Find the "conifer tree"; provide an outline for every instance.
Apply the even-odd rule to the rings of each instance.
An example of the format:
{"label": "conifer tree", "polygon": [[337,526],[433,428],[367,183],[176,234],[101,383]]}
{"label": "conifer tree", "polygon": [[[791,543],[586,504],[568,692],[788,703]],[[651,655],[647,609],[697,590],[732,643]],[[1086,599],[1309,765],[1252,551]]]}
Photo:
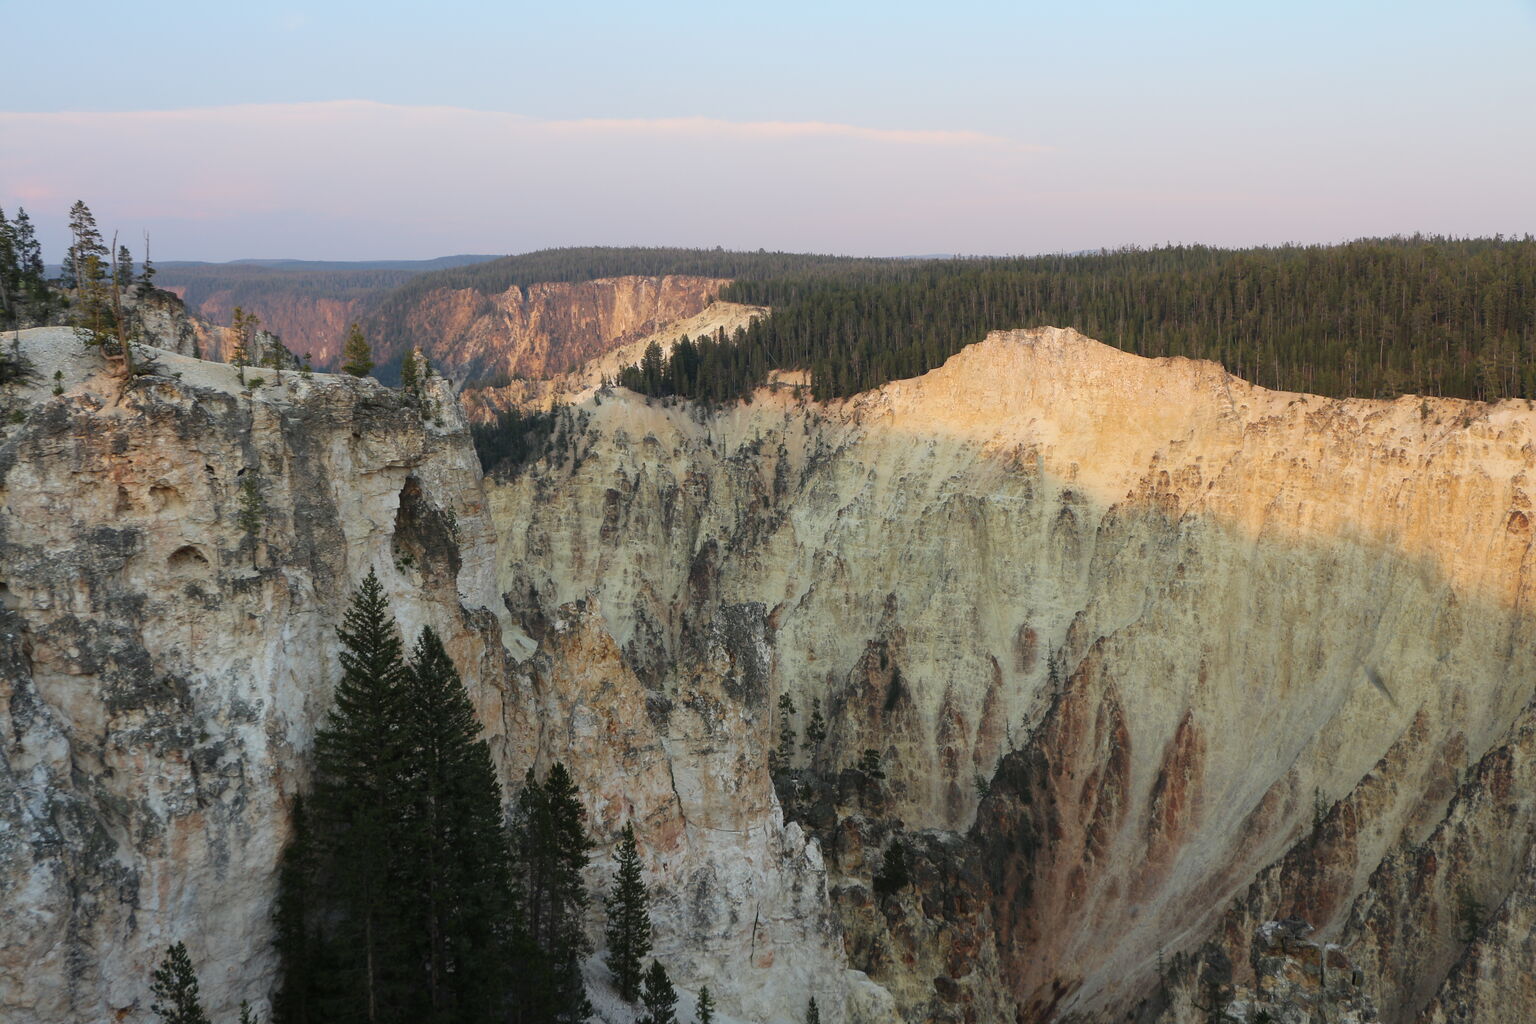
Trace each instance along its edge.
{"label": "conifer tree", "polygon": [[604,901],[608,917],[606,937],[608,946],[606,961],[613,972],[622,998],[632,1004],[639,996],[643,972],[642,963],[651,950],[651,923],[649,911],[649,895],[641,874],[637,845],[632,824],[626,824],[616,854],[617,870],[610,893]]}
{"label": "conifer tree", "polygon": [[109,332],[114,326],[105,282],[106,272],[101,256],[95,252],[87,252],[79,262],[79,269],[71,271],[71,276],[79,282],[75,294],[75,307],[72,317],[74,325],[86,332],[87,344],[98,345],[111,342],[113,338]]}
{"label": "conifer tree", "polygon": [[242,479],[239,496],[239,507],[237,513],[237,522],[245,538],[251,544],[253,569],[259,567],[257,561],[260,533],[265,517],[265,505],[256,473],[249,470]]}
{"label": "conifer tree", "polygon": [[910,879],[907,865],[905,849],[900,840],[893,840],[883,854],[882,866],[873,879],[873,886],[877,894],[883,896],[891,895],[908,885]]}
{"label": "conifer tree", "polygon": [[501,814],[501,794],[486,741],[477,737],[482,729],[455,667],[436,632],[424,627],[414,649],[406,679],[402,740],[406,755],[402,790],[398,795],[403,821],[399,852],[401,893],[424,970],[421,987],[426,996],[422,1019],[464,1021],[494,1019],[505,984],[503,971],[513,908],[509,852]]}
{"label": "conifer tree", "polygon": [[154,290],[153,280],[156,273],[156,269],[150,259],[149,235],[147,230],[144,235],[144,254],[137,279],[136,292],[139,298],[144,298]]}
{"label": "conifer tree", "polygon": [[244,369],[253,363],[255,334],[260,322],[259,317],[253,313],[246,313],[241,306],[236,306],[232,312],[231,323],[231,347],[227,361],[239,368],[239,379],[243,385],[246,381]]}
{"label": "conifer tree", "polygon": [[282,972],[281,983],[273,1001],[273,1013],[276,1024],[318,1024],[319,1019],[312,1008],[312,997],[320,971],[313,914],[321,897],[313,885],[315,858],[304,798],[301,794],[295,797],[292,812],[292,834],[279,862],[278,893],[274,908],[275,946]]}
{"label": "conifer tree", "polygon": [[704,984],[699,991],[696,1007],[696,1024],[713,1024],[715,1006],[713,998],[708,986]]}
{"label": "conifer tree", "polygon": [[644,978],[644,987],[641,998],[645,1013],[640,1019],[639,1024],[676,1024],[675,1006],[677,999],[676,992],[663,966],[657,961],[653,961]]}
{"label": "conifer tree", "polygon": [[179,941],[169,947],[159,966],[153,973],[151,990],[154,998],[150,1009],[166,1024],[211,1024],[199,1001],[199,985],[184,944]]}
{"label": "conifer tree", "polygon": [[344,344],[342,355],[343,360],[342,369],[352,376],[361,377],[367,375],[375,365],[371,348],[358,322],[353,322]]}
{"label": "conifer tree", "polygon": [[805,1024],[821,1024],[820,1019],[819,1010],[815,998],[811,997],[808,1003],[805,1019]]}
{"label": "conifer tree", "polygon": [[72,242],[66,253],[63,268],[66,283],[77,290],[102,278],[107,260],[110,254],[97,227],[94,216],[84,202],[77,200],[69,210],[69,226]]}
{"label": "conifer tree", "polygon": [[118,247],[116,262],[113,271],[117,286],[121,289],[127,289],[132,283],[134,279],[134,265],[130,250],[125,244]]}
{"label": "conifer tree", "polygon": [[401,374],[401,389],[408,395],[418,395],[421,384],[421,377],[416,350],[414,348],[407,351],[402,361]]}
{"label": "conifer tree", "polygon": [[17,307],[19,300],[20,270],[15,244],[14,230],[0,208],[0,324],[14,323],[18,317]]}
{"label": "conifer tree", "polygon": [[339,958],[339,973],[352,991],[340,994],[343,1001],[362,1010],[357,1019],[380,1023],[406,980],[400,976],[404,927],[389,872],[397,830],[393,828],[402,773],[403,694],[406,670],[403,647],[378,576],[371,570],[357,590],[340,628],[342,677],[336,689],[335,703],[316,739],[316,813],[325,842],[332,897],[339,911],[331,940]]}
{"label": "conifer tree", "polygon": [[797,711],[792,695],[785,693],[779,697],[778,706],[780,717],[779,752],[781,768],[786,771],[790,767],[796,745],[793,718]]}
{"label": "conifer tree", "polygon": [[35,322],[47,316],[52,300],[44,278],[44,265],[40,246],[36,240],[34,228],[24,208],[18,207],[14,220],[9,224],[7,232],[14,260],[14,276],[9,286],[13,323]]}
{"label": "conifer tree", "polygon": [[524,982],[525,1020],[581,1021],[592,1011],[585,997],[580,972],[580,957],[589,950],[582,928],[582,913],[589,901],[582,876],[593,844],[586,832],[578,791],[563,763],[556,763],[541,784],[530,769],[516,808],[515,847],[527,939],[534,951],[539,970]]}
{"label": "conifer tree", "polygon": [[812,697],[811,712],[806,729],[803,744],[804,749],[814,754],[826,737],[827,732],[825,720],[823,716],[819,697]]}
{"label": "conifer tree", "polygon": [[41,286],[44,274],[44,264],[40,244],[36,241],[35,230],[29,217],[24,208],[18,207],[12,230],[19,268],[24,278],[34,285]]}

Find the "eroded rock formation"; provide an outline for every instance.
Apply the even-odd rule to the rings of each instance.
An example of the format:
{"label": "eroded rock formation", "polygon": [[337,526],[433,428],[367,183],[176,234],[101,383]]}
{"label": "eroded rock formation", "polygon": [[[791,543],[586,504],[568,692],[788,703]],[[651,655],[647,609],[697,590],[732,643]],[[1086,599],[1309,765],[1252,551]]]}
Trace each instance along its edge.
{"label": "eroded rock formation", "polygon": [[[686,989],[708,982],[728,1014],[749,1020],[794,1021],[813,992],[828,1021],[1185,1020],[1323,1003],[1360,1021],[1524,1020],[1532,907],[1530,494],[1536,415],[1527,402],[1337,401],[1260,390],[1203,362],[1137,359],[1063,330],[996,334],[923,377],[822,406],[789,380],[735,406],[705,410],[572,383],[552,393],[571,406],[546,456],[510,479],[479,479],[460,414],[440,381],[418,405],[370,382],[272,371],[267,386],[243,392],[230,369],[163,354],[159,373],[123,388],[57,331],[23,335],[43,381],[13,395],[0,446],[0,667],[0,921],[6,934],[0,1014],[28,1022],[143,1008],[149,967],[168,938],[187,937],[216,1011],[267,994],[271,872],[335,673],[333,627],[353,583],[372,565],[385,576],[407,633],[428,622],[445,635],[485,722],[505,781],[560,758],[576,771],[602,851],[633,820],[657,895],[658,950]],[[242,531],[236,511],[243,474],[258,474],[266,513],[259,531]],[[784,694],[798,706],[777,793],[769,769]],[[1268,922],[1305,920],[1311,946],[1259,941]],[[827,716],[823,742],[801,745],[813,697]],[[876,884],[893,842],[904,850],[905,877]],[[594,334],[625,318],[591,313]]]}
{"label": "eroded rock formation", "polygon": [[473,289],[436,289],[423,295],[388,323],[370,324],[371,335],[379,339],[379,362],[404,354],[404,343],[419,345],[438,370],[460,382],[501,376],[548,378],[576,369],[583,363],[703,311],[727,280],[679,275],[655,277],[631,276],[576,282],[538,283],[489,295]]}

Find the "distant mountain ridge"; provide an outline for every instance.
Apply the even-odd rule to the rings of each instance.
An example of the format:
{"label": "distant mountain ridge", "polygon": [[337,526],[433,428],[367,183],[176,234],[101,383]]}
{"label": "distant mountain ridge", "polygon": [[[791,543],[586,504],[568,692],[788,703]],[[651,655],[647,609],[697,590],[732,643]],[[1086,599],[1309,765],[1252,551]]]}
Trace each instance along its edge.
{"label": "distant mountain ridge", "polygon": [[292,258],[246,258],[228,261],[209,261],[187,260],[165,261],[155,264],[160,271],[201,267],[220,268],[243,267],[337,271],[356,270],[406,270],[427,271],[491,261],[502,257],[496,254],[460,254],[421,260],[360,260],[354,261],[312,260]]}

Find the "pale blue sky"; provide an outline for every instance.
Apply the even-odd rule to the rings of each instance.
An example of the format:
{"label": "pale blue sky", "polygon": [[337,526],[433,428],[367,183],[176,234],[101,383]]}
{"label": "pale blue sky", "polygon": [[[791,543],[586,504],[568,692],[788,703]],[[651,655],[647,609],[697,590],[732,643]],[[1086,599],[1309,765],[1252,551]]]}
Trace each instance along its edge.
{"label": "pale blue sky", "polygon": [[[148,228],[164,258],[425,256],[585,243],[697,244],[882,253],[1047,251],[1129,243],[1333,241],[1357,235],[1421,230],[1463,234],[1536,231],[1536,0],[1255,4],[1233,3],[595,3],[583,5],[337,3],[250,8],[208,3],[72,3],[66,9],[2,0],[7,46],[0,112],[0,207],[27,206],[53,248],[69,201],[84,197],[104,223],[135,237]],[[187,121],[141,114],[205,108]]]}

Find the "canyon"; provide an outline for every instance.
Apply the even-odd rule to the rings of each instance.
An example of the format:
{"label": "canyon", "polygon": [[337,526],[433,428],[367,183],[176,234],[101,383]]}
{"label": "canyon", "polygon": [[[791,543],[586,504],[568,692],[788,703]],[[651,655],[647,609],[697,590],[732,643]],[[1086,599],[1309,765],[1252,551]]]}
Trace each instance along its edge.
{"label": "canyon", "polygon": [[[689,275],[629,275],[574,282],[541,282],[501,289],[460,286],[434,278],[393,305],[384,302],[407,277],[380,273],[381,283],[370,291],[344,278],[327,292],[278,285],[246,296],[244,310],[253,313],[299,357],[308,354],[317,367],[338,367],[350,324],[358,321],[373,342],[376,362],[393,366],[413,347],[419,348],[439,371],[459,382],[500,378],[539,380],[553,378],[704,311],[727,280]],[[172,284],[172,291],[188,301],[193,321],[222,325],[229,323],[242,291],[236,287],[198,287],[193,296],[187,284]],[[227,361],[222,355],[209,352],[209,357]]]}
{"label": "canyon", "polygon": [[[1134,357],[1062,328],[996,332],[925,375],[824,404],[788,373],[739,403],[709,408],[611,389],[593,366],[616,348],[762,315],[712,302],[722,281],[636,278],[514,290],[493,301],[445,294],[415,327],[444,343],[420,402],[368,380],[274,369],[246,387],[232,368],[161,349],[151,373],[123,382],[63,328],[20,332],[36,380],[9,387],[0,448],[0,1014],[8,1020],[130,1019],[146,1009],[149,971],[168,941],[186,940],[217,1018],[247,998],[260,1010],[274,985],[270,906],[292,798],[307,785],[313,737],[337,678],[335,627],[351,589],[371,567],[383,578],[406,636],[429,624],[443,635],[475,702],[505,786],[561,760],[578,780],[598,850],[590,881],[605,885],[620,828],[633,821],[655,898],[656,952],[687,994],[708,983],[728,1020],[793,1022],[813,994],[828,1022],[1201,1020],[1524,1021],[1534,1000],[1528,968],[1536,895],[1530,470],[1536,463],[1536,412],[1528,402],[1330,399],[1260,389],[1207,362]],[[556,428],[543,457],[513,473],[481,475],[466,418],[522,404],[555,410]],[[798,739],[817,700],[827,735],[772,758],[787,694]],[[542,379],[457,397],[451,383],[504,370]],[[259,481],[261,526],[241,526],[245,480]],[[907,879],[876,885],[893,843],[905,851]]]}

